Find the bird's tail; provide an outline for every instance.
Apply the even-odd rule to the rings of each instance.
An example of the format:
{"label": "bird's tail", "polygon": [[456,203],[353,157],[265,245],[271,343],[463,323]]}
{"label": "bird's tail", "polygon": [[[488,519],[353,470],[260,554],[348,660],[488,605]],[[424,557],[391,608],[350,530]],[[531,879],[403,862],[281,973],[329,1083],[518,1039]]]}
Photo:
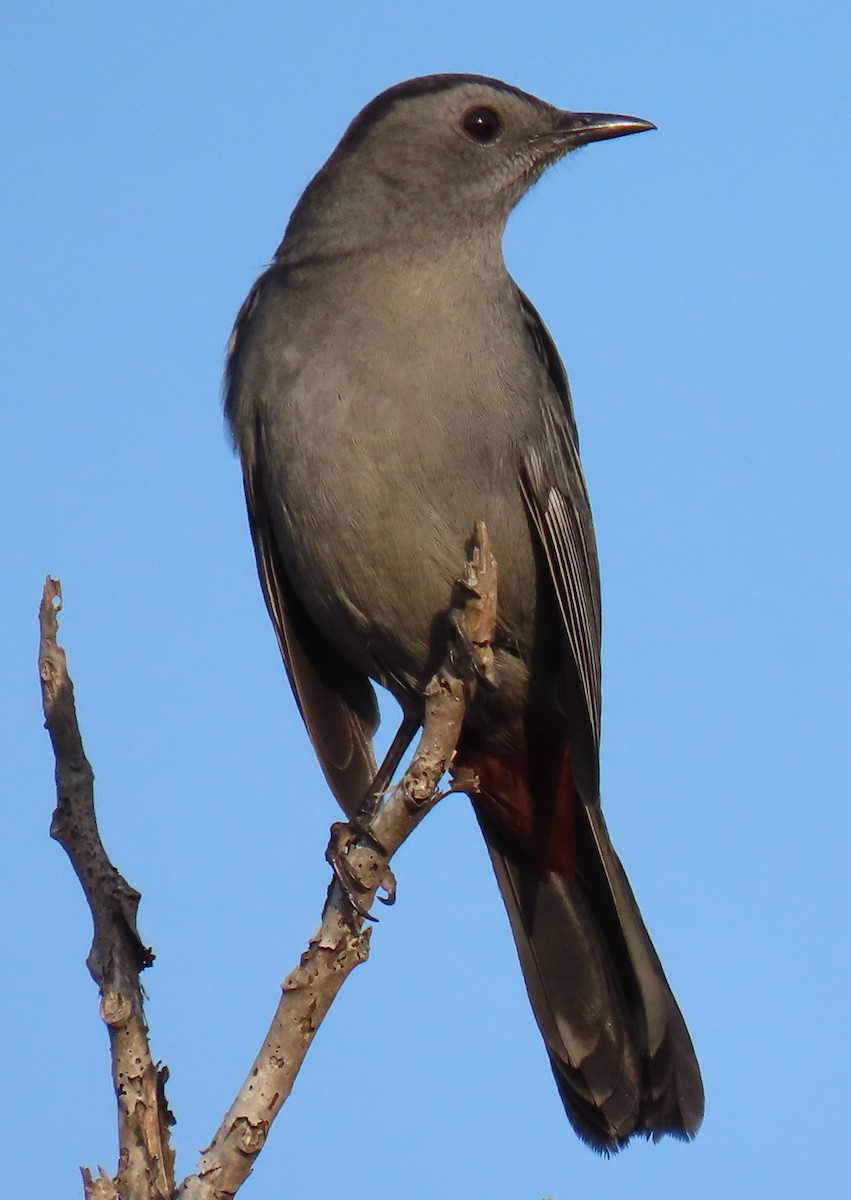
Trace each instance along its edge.
{"label": "bird's tail", "polygon": [[703,1086],[691,1039],[644,924],[626,875],[614,850],[599,805],[571,804],[574,832],[570,864],[534,868],[513,853],[509,841],[492,820],[494,796],[473,798],[511,923],[533,1011],[547,1047],[558,1088],[568,1116],[579,1135],[601,1153],[613,1153],[634,1135],[694,1137],[703,1118]]}

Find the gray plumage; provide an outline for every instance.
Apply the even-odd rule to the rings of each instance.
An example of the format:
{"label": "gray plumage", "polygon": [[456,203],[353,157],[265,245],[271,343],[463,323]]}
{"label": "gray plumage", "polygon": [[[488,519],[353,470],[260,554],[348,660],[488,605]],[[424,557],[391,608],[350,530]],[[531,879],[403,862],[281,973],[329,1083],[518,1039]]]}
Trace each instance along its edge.
{"label": "gray plumage", "polygon": [[634,118],[564,112],[497,81],[471,76],[433,76],[396,86],[366,106],[299,201],[272,265],[253,288],[237,319],[228,360],[226,410],[242,460],[249,515],[263,589],[299,707],[330,785],[348,814],[361,806],[377,773],[371,744],[378,716],[371,679],[391,689],[412,724],[422,715],[421,690],[446,652],[448,598],[475,520],[486,521],[500,571],[495,691],[481,694],[466,716],[457,759],[477,772],[481,785],[473,799],[509,913],[531,1000],[568,1114],[581,1135],[602,1151],[617,1149],[633,1134],[693,1136],[702,1118],[703,1090],[691,1042],[605,828],[599,803],[600,605],[596,549],[567,378],[545,326],[503,266],[502,233],[511,209],[547,166],[577,145],[653,127]]}

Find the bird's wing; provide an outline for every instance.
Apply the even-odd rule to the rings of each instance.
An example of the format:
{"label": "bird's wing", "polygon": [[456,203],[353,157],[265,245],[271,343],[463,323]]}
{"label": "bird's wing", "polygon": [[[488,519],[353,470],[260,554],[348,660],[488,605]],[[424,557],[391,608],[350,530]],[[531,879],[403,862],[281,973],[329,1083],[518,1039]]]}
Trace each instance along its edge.
{"label": "bird's wing", "polygon": [[343,658],[320,633],[294,592],[276,546],[267,513],[262,481],[254,464],[244,464],[244,481],[249,520],[261,585],[293,692],[324,774],[342,809],[352,817],[360,808],[377,773],[372,740],[378,724],[378,710],[374,690],[368,678]]}
{"label": "bird's wing", "polygon": [[520,292],[526,328],[553,390],[544,407],[543,439],[524,450],[521,467],[521,486],[527,508],[546,560],[561,619],[571,668],[566,684],[566,699],[575,732],[579,735],[576,719],[584,726],[578,740],[587,742],[582,758],[595,778],[586,780],[582,792],[595,792],[600,728],[601,690],[601,610],[598,561],[590,506],[579,454],[578,438],[567,377],[552,340],[532,303]]}
{"label": "bird's wing", "polygon": [[[328,783],[346,814],[352,816],[361,808],[377,772],[372,741],[379,719],[376,697],[370,679],[339,654],[313,622],[295,592],[277,546],[270,518],[262,464],[262,431],[256,418],[240,425],[237,438],[242,466],[248,517],[262,589],[296,701]],[[240,402],[237,363],[245,329],[257,304],[263,281],[262,276],[240,310],[229,349],[225,405],[228,418],[237,436],[237,407]]]}

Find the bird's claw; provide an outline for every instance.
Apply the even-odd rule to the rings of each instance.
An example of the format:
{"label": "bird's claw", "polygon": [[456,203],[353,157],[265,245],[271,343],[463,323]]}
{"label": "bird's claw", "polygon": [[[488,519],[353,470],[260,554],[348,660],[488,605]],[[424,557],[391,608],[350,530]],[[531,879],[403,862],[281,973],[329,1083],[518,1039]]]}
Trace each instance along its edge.
{"label": "bird's claw", "polygon": [[[325,857],[350,905],[361,917],[372,922],[377,922],[378,918],[371,913],[364,899],[371,890],[370,886],[364,883],[352,866],[349,857],[350,850],[360,841],[368,839],[379,852],[385,853],[384,849],[367,827],[354,818],[351,822],[335,822],[331,828],[331,834]],[[379,885],[380,893],[377,897],[382,904],[389,905],[395,903],[397,890],[395,877],[388,865]]]}
{"label": "bird's claw", "polygon": [[388,865],[383,878],[377,896],[380,903],[388,907],[395,904],[397,896],[397,885],[394,873]]}

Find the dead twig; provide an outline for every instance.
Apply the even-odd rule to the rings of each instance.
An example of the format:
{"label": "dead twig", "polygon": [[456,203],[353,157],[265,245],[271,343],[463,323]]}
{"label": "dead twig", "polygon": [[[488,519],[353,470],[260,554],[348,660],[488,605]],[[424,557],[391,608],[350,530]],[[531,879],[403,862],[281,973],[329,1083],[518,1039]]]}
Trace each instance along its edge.
{"label": "dead twig", "polygon": [[[337,877],[328,892],[320,926],[296,968],[283,982],[283,993],[267,1036],[250,1072],[209,1147],[200,1160],[197,1174],[184,1181],[179,1193],[181,1200],[227,1200],[246,1178],[268,1134],[270,1126],[290,1092],[313,1037],[350,972],[368,956],[370,932],[361,909],[369,910],[384,879],[392,856],[436,802],[438,785],[454,754],[465,710],[465,690],[474,684],[479,667],[458,676],[451,653],[426,689],[426,707],[421,738],[411,764],[370,821],[368,830],[336,826],[331,841],[340,836],[348,843],[347,870],[359,881],[357,909]],[[485,526],[479,522],[472,538],[466,570],[453,599],[453,614],[461,624],[467,646],[480,656],[481,671],[490,672],[490,647],[496,621],[496,567]]]}
{"label": "dead twig", "polygon": [[496,618],[496,567],[484,524],[476,524],[464,573],[455,591],[450,616],[455,639],[444,664],[426,688],[422,736],[410,765],[364,829],[355,824],[334,826],[332,845],[345,854],[346,878],[357,881],[357,904],[336,873],[328,892],[320,925],[294,971],[285,979],[276,1014],[250,1072],[197,1168],[175,1191],[173,1155],[167,1131],[172,1119],[163,1094],[167,1069],[157,1069],[151,1060],[138,973],[153,960],[135,929],[139,897],[110,863],[97,832],[93,799],[93,773],[83,751],[64,654],[56,642],[59,584],[48,578],[42,602],[40,666],[46,722],[55,751],[58,801],[51,832],[67,850],[92,912],[96,932],[88,964],[101,992],[101,1012],[110,1032],[114,1081],[119,1107],[119,1169],[114,1181],[101,1169],[98,1179],[83,1171],[86,1200],[229,1200],[246,1179],[293,1084],[316,1031],[349,973],[368,956],[370,929],[364,929],[365,914],[388,875],[389,860],[440,797],[437,788],[454,755],[470,690],[480,683],[488,687],[493,680],[492,641]]}
{"label": "dead twig", "polygon": [[50,833],[65,849],[82,886],[92,915],[95,933],[87,964],[100,992],[100,1012],[109,1032],[113,1081],[118,1107],[119,1163],[114,1182],[102,1169],[97,1179],[83,1171],[86,1200],[164,1200],[174,1195],[174,1157],[169,1138],[170,1113],[163,1094],[168,1070],[155,1065],[150,1050],[139,975],[154,959],[140,939],[135,920],[140,897],[111,863],[98,833],[94,804],[94,774],[84,752],[65,653],[57,643],[58,613],[61,608],[61,583],[47,577],[39,610],[40,633],[39,667],[45,721],[55,754],[57,799]]}

